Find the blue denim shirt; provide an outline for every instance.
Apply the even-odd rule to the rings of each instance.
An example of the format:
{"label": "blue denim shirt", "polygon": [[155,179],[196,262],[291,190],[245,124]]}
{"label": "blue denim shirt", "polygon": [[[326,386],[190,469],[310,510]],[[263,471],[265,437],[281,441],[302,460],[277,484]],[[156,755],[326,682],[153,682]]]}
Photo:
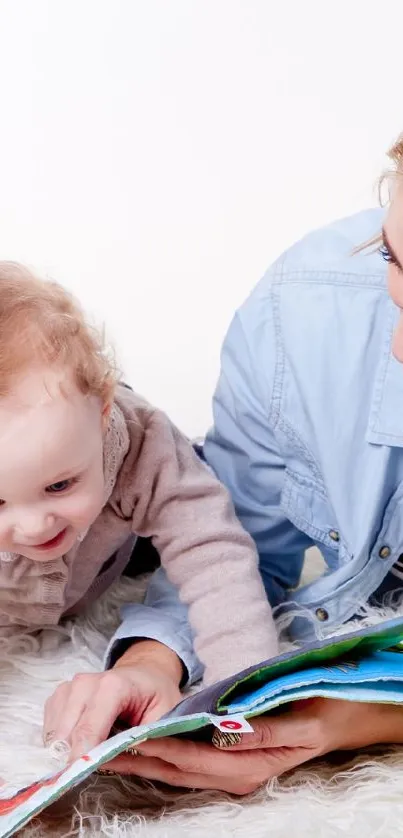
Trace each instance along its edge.
{"label": "blue denim shirt", "polygon": [[[315,633],[315,624],[337,625],[347,620],[381,585],[403,550],[403,367],[391,355],[391,339],[398,312],[387,293],[386,266],[379,252],[373,250],[353,255],[352,250],[381,230],[382,210],[369,210],[310,234],[278,259],[234,317],[223,347],[221,373],[214,399],[214,424],[205,441],[204,456],[222,482],[230,489],[239,519],[255,539],[260,559],[260,568],[269,600],[275,605],[292,599],[310,616],[307,624],[297,621],[295,625],[304,637]],[[118,636],[155,637],[172,646],[183,659],[193,680],[200,672],[192,652],[190,630],[186,630],[186,613],[161,571],[157,609],[149,595],[148,611],[140,606],[129,606]],[[306,548],[315,544],[320,548],[328,569],[320,579],[296,591]],[[176,619],[180,625],[181,641],[176,637]],[[164,595],[170,606],[164,608]]]}

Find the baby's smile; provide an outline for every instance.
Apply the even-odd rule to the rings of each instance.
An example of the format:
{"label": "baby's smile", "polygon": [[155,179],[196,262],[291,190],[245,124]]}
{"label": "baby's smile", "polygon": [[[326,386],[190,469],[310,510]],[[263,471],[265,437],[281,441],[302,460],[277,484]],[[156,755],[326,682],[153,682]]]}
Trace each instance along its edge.
{"label": "baby's smile", "polygon": [[56,369],[34,368],[26,371],[14,385],[10,394],[0,398],[0,551],[22,554],[35,561],[47,561],[58,558],[70,550],[99,514],[104,502],[103,441],[101,409],[98,399],[81,393],[67,372]]}

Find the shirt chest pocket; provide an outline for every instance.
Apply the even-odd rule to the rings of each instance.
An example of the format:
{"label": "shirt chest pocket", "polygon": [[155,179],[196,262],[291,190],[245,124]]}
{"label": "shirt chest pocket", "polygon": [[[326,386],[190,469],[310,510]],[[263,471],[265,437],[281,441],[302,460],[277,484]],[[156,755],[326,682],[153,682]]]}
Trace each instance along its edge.
{"label": "shirt chest pocket", "polygon": [[281,507],[284,514],[298,529],[308,535],[311,540],[321,549],[328,564],[332,565],[332,559],[338,563],[342,557],[348,558],[346,548],[337,526],[336,517],[324,492],[310,480],[286,469],[285,480],[281,500]]}

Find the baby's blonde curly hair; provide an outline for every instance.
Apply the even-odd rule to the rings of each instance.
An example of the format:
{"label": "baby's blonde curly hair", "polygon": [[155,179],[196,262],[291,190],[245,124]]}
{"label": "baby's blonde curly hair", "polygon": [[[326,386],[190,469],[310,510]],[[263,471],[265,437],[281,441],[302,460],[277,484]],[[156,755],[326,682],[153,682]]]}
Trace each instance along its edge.
{"label": "baby's blonde curly hair", "polygon": [[40,279],[25,267],[15,262],[0,261],[0,397],[8,394],[15,378],[31,365],[40,363],[69,369],[73,374],[77,386],[83,394],[91,394],[99,397],[104,407],[112,401],[117,379],[117,372],[112,353],[107,351],[103,337],[97,330],[88,324],[81,308],[72,295],[57,283]]}

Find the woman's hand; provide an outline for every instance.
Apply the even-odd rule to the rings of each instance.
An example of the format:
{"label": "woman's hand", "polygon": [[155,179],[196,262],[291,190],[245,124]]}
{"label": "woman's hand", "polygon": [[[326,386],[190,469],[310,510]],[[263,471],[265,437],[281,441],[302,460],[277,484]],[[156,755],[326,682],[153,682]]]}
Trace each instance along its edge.
{"label": "woman's hand", "polygon": [[70,763],[107,738],[116,719],[120,718],[129,726],[156,721],[175,706],[181,699],[179,685],[183,675],[182,664],[174,652],[156,641],[143,640],[133,645],[118,661],[112,670],[100,673],[76,675],[73,679],[60,685],[46,703],[44,718],[44,741],[46,745],[58,740],[66,740],[71,746]]}
{"label": "woman's hand", "polygon": [[335,750],[357,749],[379,743],[403,743],[403,708],[399,706],[355,703],[344,701],[318,698],[301,702],[282,715],[252,719],[254,734],[243,734],[241,744],[220,750],[210,745],[170,738],[141,743],[139,756],[121,755],[104,767],[119,773],[135,775],[181,787],[220,790],[237,795],[249,794],[271,779],[309,760]]}

